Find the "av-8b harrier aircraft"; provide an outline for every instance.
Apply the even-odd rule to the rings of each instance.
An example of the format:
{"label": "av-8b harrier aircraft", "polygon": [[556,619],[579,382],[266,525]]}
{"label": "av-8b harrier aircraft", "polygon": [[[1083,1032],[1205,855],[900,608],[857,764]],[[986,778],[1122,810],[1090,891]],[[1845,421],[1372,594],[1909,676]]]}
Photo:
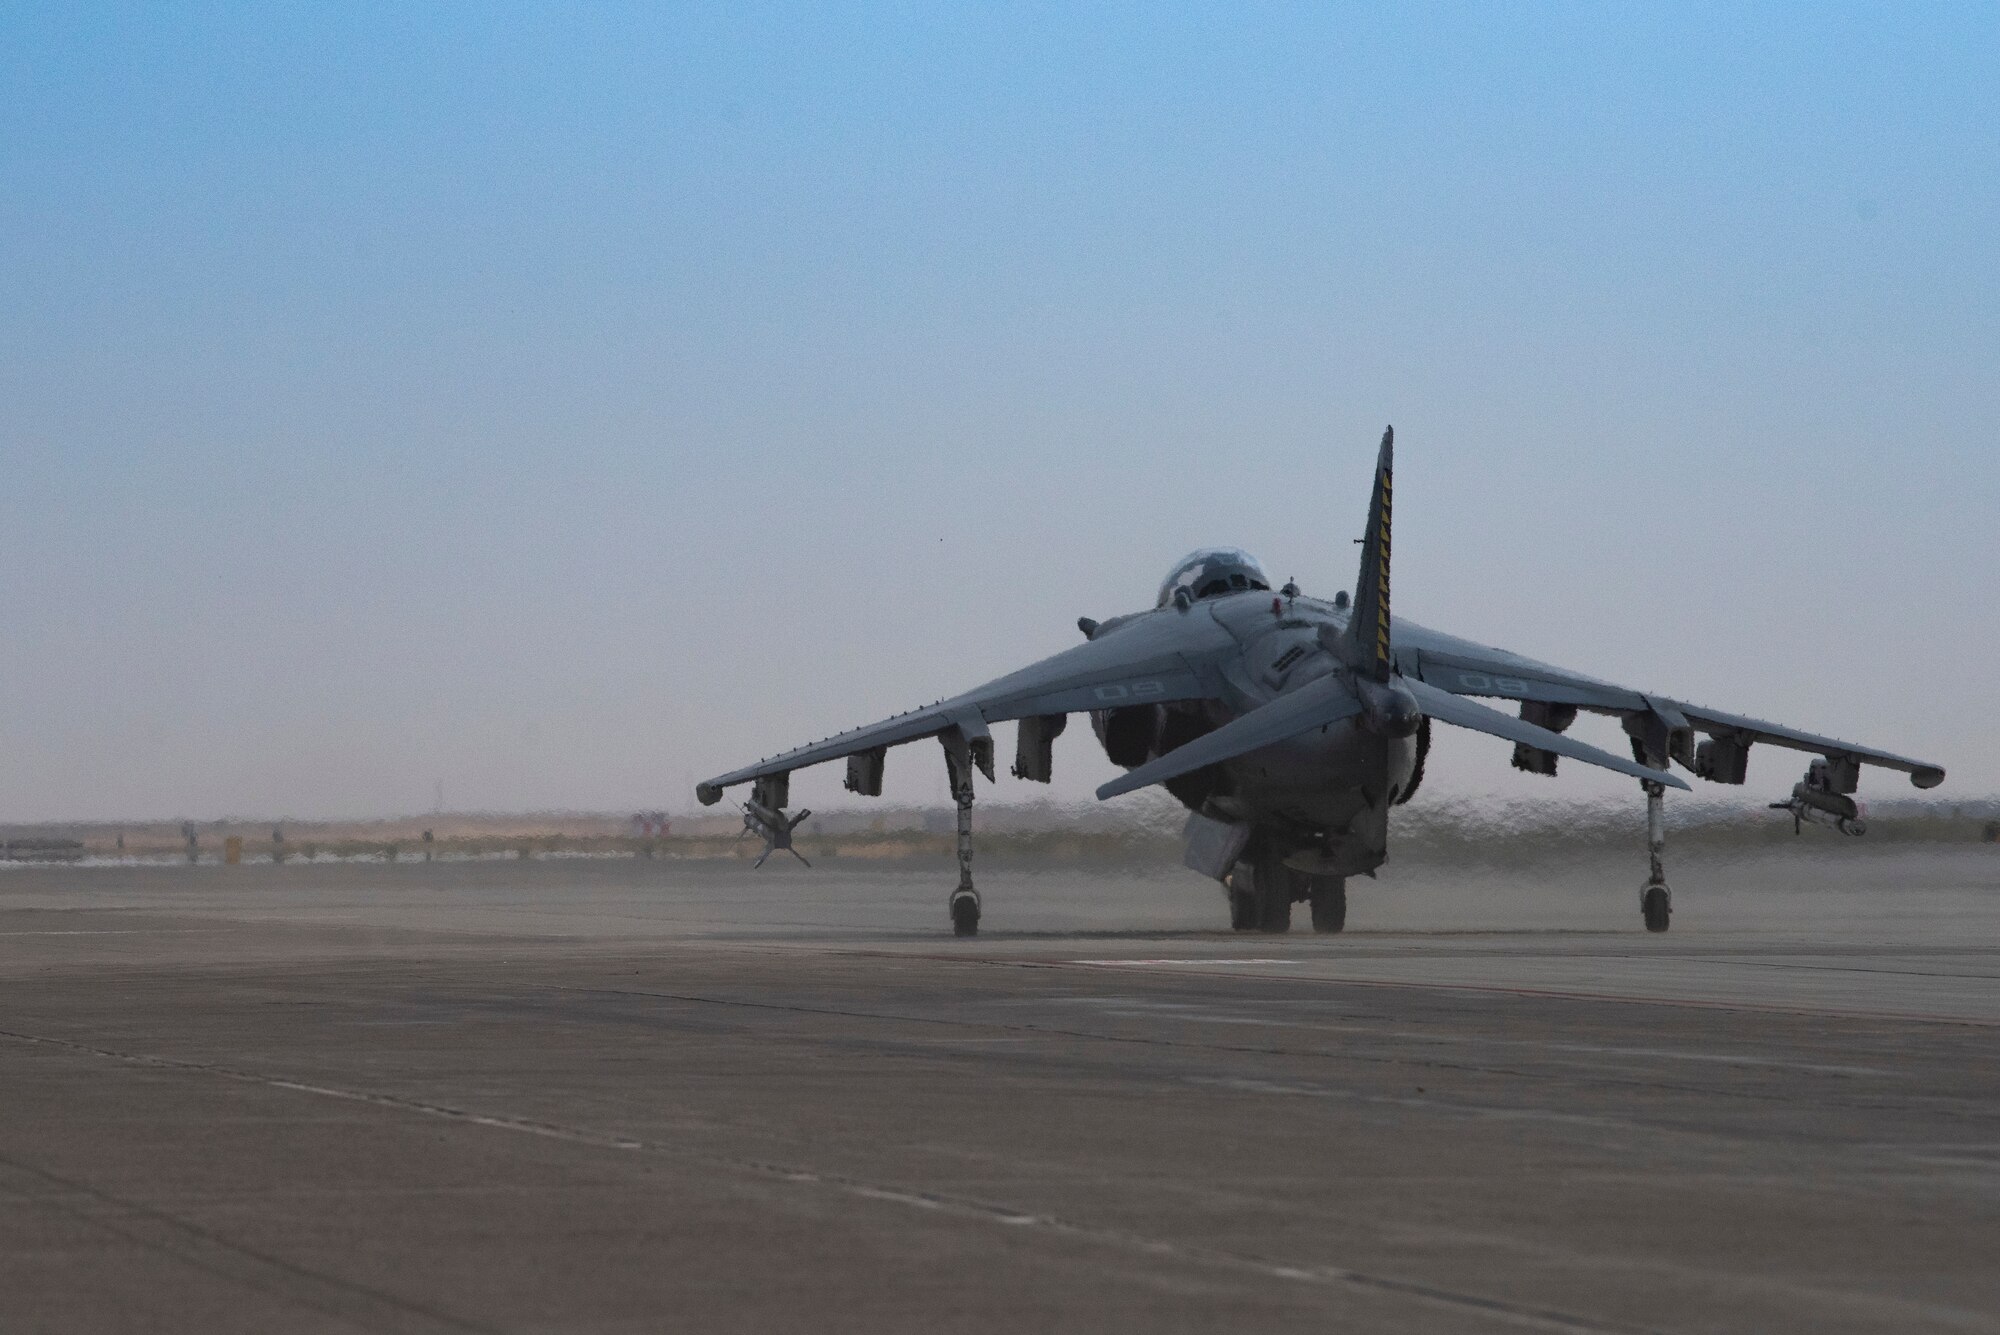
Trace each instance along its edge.
{"label": "av-8b harrier aircraft", "polygon": [[[845,757],[847,790],[880,796],[888,747],[933,736],[941,742],[957,810],[959,879],[947,905],[957,934],[976,934],[981,902],[971,880],[973,772],[995,780],[992,724],[1019,720],[1014,776],[1046,783],[1051,779],[1053,744],[1072,713],[1086,712],[1106,755],[1128,773],[1096,790],[1101,800],[1159,783],[1189,809],[1187,865],[1223,883],[1237,930],[1288,931],[1293,904],[1308,902],[1316,931],[1342,930],[1348,877],[1371,874],[1386,860],[1389,813],[1418,792],[1435,722],[1512,740],[1515,768],[1552,777],[1562,756],[1638,778],[1647,798],[1650,873],[1639,894],[1644,926],[1656,932],[1668,929],[1672,903],[1662,864],[1664,789],[1690,787],[1669,768],[1676,764],[1709,782],[1743,784],[1750,745],[1761,742],[1818,755],[1780,810],[1857,835],[1865,828],[1856,793],[1863,763],[1906,772],[1920,789],[1943,782],[1939,766],[1623,687],[1451,636],[1390,616],[1393,434],[1382,436],[1355,593],[1326,601],[1306,596],[1291,582],[1275,591],[1257,560],[1236,549],[1197,550],[1162,583],[1155,608],[1105,621],[1078,620],[1086,642],[961,695],[773,757],[698,785],[698,800],[712,806],[730,786],[753,782],[744,823],[773,849],[789,848],[800,815],[786,815],[790,772]],[[1562,735],[1582,710],[1619,717],[1632,743],[1630,760]],[[1504,713],[1467,697],[1519,701],[1519,715]]]}

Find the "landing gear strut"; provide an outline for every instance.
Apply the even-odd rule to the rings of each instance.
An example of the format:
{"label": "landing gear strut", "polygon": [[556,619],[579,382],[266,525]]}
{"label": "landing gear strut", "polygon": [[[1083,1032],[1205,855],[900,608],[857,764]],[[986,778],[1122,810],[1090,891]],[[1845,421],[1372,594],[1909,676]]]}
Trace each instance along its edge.
{"label": "landing gear strut", "polygon": [[949,776],[956,805],[958,882],[949,899],[949,912],[956,937],[976,936],[981,915],[981,901],[972,881],[972,810],[974,795],[971,765],[960,760],[947,746],[947,761]]}
{"label": "landing gear strut", "polygon": [[1647,931],[1658,933],[1669,930],[1671,914],[1671,898],[1663,867],[1664,839],[1664,785],[1658,781],[1641,780],[1647,799],[1650,874],[1641,892],[1642,917]]}

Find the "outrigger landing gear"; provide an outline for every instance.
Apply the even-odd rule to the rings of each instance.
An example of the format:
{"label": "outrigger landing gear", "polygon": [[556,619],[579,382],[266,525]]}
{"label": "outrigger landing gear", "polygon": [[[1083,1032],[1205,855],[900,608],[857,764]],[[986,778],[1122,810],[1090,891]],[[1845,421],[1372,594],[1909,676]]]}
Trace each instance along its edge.
{"label": "outrigger landing gear", "polygon": [[956,785],[954,794],[957,810],[957,857],[959,872],[959,883],[950,896],[949,909],[955,935],[965,937],[976,936],[981,913],[980,899],[972,881],[971,815],[973,798],[972,784],[969,772],[963,775],[962,783]]}
{"label": "outrigger landing gear", "polygon": [[972,809],[974,797],[973,767],[977,760],[969,745],[953,746],[959,737],[947,733],[945,744],[948,775],[956,805],[958,884],[950,895],[948,906],[955,936],[969,937],[977,935],[981,912],[981,901],[972,879]]}
{"label": "outrigger landing gear", "polygon": [[968,938],[977,934],[981,910],[977,892],[969,888],[954,891],[949,904],[955,935]]}
{"label": "outrigger landing gear", "polygon": [[958,801],[958,889],[952,890],[952,932],[963,937],[976,937],[980,931],[980,892],[972,888],[972,768],[951,765],[958,773],[952,774],[952,797]]}
{"label": "outrigger landing gear", "polygon": [[1641,780],[1647,798],[1650,875],[1641,892],[1642,917],[1647,931],[1658,933],[1669,930],[1671,914],[1671,898],[1663,867],[1664,837],[1664,785],[1657,781]]}
{"label": "outrigger landing gear", "polygon": [[980,892],[972,888],[972,771],[965,769],[951,776],[959,780],[952,784],[952,797],[958,801],[958,889],[952,890],[952,931],[963,937],[976,937],[980,931]]}

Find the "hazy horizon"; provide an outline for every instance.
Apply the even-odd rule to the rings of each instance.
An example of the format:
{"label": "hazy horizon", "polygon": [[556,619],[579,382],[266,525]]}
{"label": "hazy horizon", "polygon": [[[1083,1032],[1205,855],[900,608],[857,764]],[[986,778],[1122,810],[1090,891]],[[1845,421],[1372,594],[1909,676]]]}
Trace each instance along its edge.
{"label": "hazy horizon", "polygon": [[[688,810],[696,779],[962,690],[1077,642],[1075,619],[1139,609],[1185,550],[1239,544],[1317,594],[1349,586],[1375,440],[1397,426],[1396,612],[1415,621],[1642,688],[1942,763],[1945,802],[2000,794],[2000,739],[1981,685],[1996,680],[2000,381],[2000,10],[1864,6],[1259,8],[1031,7],[934,11],[774,4],[662,13],[648,6],[40,9],[0,16],[0,463],[0,823],[243,814],[345,818],[454,809]],[[1593,802],[1634,785],[1566,761],[1556,782],[1512,772],[1505,742],[1439,729],[1430,795]],[[980,801],[1082,800],[1112,771],[1079,718],[1058,743],[1054,791],[1003,778]],[[891,752],[885,803],[940,801],[943,763],[929,741]],[[1806,757],[1757,747],[1746,789],[1702,787],[1701,798],[1760,804],[1788,792]],[[795,776],[795,805],[849,805],[837,763]],[[1863,799],[1918,797],[1901,775],[1867,772]],[[1579,737],[1622,747],[1614,721],[1583,719]]]}

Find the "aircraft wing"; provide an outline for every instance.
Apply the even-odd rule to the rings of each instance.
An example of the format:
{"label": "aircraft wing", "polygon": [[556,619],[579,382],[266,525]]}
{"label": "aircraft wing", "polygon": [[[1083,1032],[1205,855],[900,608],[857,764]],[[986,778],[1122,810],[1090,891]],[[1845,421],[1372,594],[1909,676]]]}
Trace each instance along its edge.
{"label": "aircraft wing", "polygon": [[1884,768],[1908,773],[1915,787],[1928,789],[1938,786],[1946,775],[1944,769],[1936,764],[1860,746],[1847,742],[1791,729],[1775,724],[1665,699],[1666,704],[1677,707],[1695,728],[1712,736],[1727,737],[1743,743],[1760,742],[1795,750],[1830,756],[1841,755]]}
{"label": "aircraft wing", "polygon": [[1123,706],[1215,697],[1221,694],[1220,660],[1236,651],[1237,643],[1204,606],[1184,610],[1170,607],[1104,623],[1091,640],[957,696],[766,759],[698,785],[697,794],[705,804],[717,801],[725,788],[835,759],[863,754],[957,729],[970,741],[987,737],[986,724]]}
{"label": "aircraft wing", "polygon": [[[1698,731],[1738,749],[1757,742],[1861,762],[1908,773],[1916,787],[1931,788],[1944,780],[1944,769],[1936,764],[1642,692],[1396,619],[1393,635],[1400,672],[1452,694],[1531,701],[1626,717],[1649,714],[1659,717],[1669,729]],[[1718,781],[1741,782],[1741,778],[1722,778]]]}

